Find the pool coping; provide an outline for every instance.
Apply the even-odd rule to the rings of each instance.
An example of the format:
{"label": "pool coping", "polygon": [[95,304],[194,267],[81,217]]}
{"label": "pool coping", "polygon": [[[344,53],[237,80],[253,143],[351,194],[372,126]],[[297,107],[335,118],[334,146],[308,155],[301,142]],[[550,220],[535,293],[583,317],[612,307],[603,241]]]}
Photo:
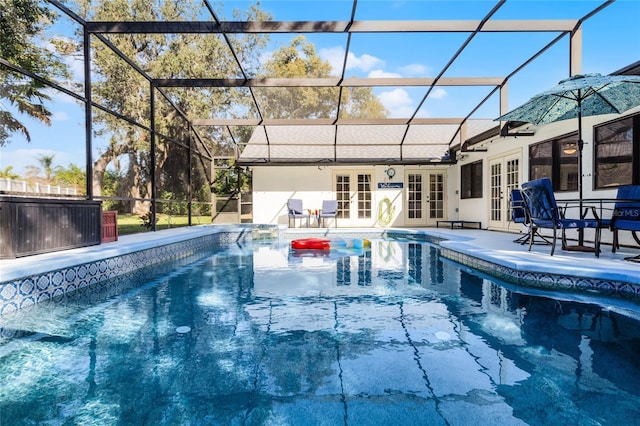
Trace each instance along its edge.
{"label": "pool coping", "polygon": [[528,251],[512,243],[513,234],[482,230],[416,229],[394,228],[365,228],[333,229],[289,228],[284,225],[203,225],[123,236],[116,242],[15,259],[1,261],[0,276],[0,316],[46,300],[53,298],[148,267],[186,258],[195,259],[209,248],[237,243],[241,244],[258,239],[277,239],[282,241],[311,236],[363,238],[401,238],[429,242],[439,246],[442,257],[483,272],[510,283],[543,289],[589,292],[627,297],[640,297],[640,266],[623,261],[624,253],[601,255],[597,262],[592,262],[593,254],[581,257],[574,254],[549,256],[548,248]]}

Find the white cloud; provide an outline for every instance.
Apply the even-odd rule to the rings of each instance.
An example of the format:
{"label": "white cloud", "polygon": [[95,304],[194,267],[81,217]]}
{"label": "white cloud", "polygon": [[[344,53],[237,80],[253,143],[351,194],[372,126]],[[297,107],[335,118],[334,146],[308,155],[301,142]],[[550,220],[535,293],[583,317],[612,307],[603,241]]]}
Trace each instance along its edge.
{"label": "white cloud", "polygon": [[[376,67],[384,67],[384,61],[371,55],[365,54],[358,57],[351,52],[348,53],[346,70],[355,69],[366,72]],[[330,63],[334,75],[340,75],[344,61],[345,52],[342,46],[337,47],[327,48],[321,48],[319,51],[319,56],[324,60]]]}
{"label": "white cloud", "polygon": [[365,54],[359,57],[356,56],[350,52],[348,56],[347,65],[347,69],[358,69],[364,71],[368,71],[376,67],[380,67],[384,66],[384,61],[371,55]]}
{"label": "white cloud", "polygon": [[440,88],[436,88],[430,93],[429,98],[434,99],[442,99],[447,96],[447,93],[445,89]]}
{"label": "white cloud", "polygon": [[63,111],[52,112],[52,121],[65,121],[69,120],[69,115],[67,112]]}
{"label": "white cloud", "polygon": [[[369,72],[368,77],[373,78],[398,78],[410,76],[426,76],[431,68],[421,64],[411,64],[398,68],[398,72],[383,71],[386,64],[384,60],[366,53],[358,56],[350,51],[347,58],[346,70],[355,70],[363,72]],[[342,70],[345,52],[342,46],[319,49],[319,56],[331,65],[333,75],[339,75]]]}
{"label": "white cloud", "polygon": [[84,60],[78,58],[74,56],[67,56],[65,60],[70,69],[73,76],[74,81],[80,82],[84,82]]}
{"label": "white cloud", "polygon": [[273,52],[271,51],[267,52],[266,52],[260,55],[259,59],[259,63],[263,66],[265,66],[273,57]]}
{"label": "white cloud", "polygon": [[333,47],[331,48],[321,48],[318,53],[321,58],[326,61],[329,62],[332,68],[332,73],[335,75],[340,75],[344,60],[344,49],[341,47]]}
{"label": "white cloud", "polygon": [[381,70],[374,70],[369,73],[368,77],[371,78],[400,78],[401,76],[400,74],[388,72]]}
{"label": "white cloud", "polygon": [[413,114],[415,109],[413,105],[413,102],[407,91],[403,89],[395,89],[390,91],[383,92],[378,96],[381,102],[390,113],[390,117],[395,118],[405,118],[409,117]]}
{"label": "white cloud", "polygon": [[[84,82],[84,61],[81,56],[72,54],[68,55],[59,54],[54,44],[49,41],[45,41],[42,46],[66,64],[71,74],[72,81],[77,82]],[[73,43],[72,39],[67,37],[57,36],[56,38],[64,42]]]}
{"label": "white cloud", "polygon": [[430,112],[423,107],[417,112],[415,117],[418,118],[430,118],[431,116]]}
{"label": "white cloud", "polygon": [[404,75],[411,76],[424,76],[428,74],[429,68],[423,65],[419,64],[412,64],[401,67],[400,70]]}

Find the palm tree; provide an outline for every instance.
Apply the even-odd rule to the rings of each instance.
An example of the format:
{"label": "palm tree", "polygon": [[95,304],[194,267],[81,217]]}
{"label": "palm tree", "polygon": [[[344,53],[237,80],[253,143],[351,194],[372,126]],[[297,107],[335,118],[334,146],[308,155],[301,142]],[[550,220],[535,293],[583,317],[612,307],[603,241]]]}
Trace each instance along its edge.
{"label": "palm tree", "polygon": [[53,169],[53,165],[54,155],[41,155],[38,157],[38,161],[42,167],[43,171],[44,171],[45,177],[47,183],[51,183],[54,170]]}
{"label": "palm tree", "polygon": [[[69,77],[68,66],[52,52],[42,46],[39,38],[55,19],[55,15],[48,7],[37,0],[21,0],[19,1],[1,1],[0,26],[0,58],[18,67],[51,80],[55,77],[64,79]],[[7,110],[6,105],[10,105],[20,114],[34,118],[50,126],[51,113],[43,103],[51,98],[45,91],[46,85],[38,80],[25,77],[4,67],[0,67],[0,126],[0,146],[6,146],[12,133],[17,132],[22,133],[29,142],[31,138],[28,129],[12,111]],[[56,41],[56,48],[60,43]]]}
{"label": "palm tree", "polygon": [[12,172],[12,171],[14,167],[12,166],[8,166],[1,170],[0,171],[0,178],[6,178],[15,180],[20,178],[20,176]]}

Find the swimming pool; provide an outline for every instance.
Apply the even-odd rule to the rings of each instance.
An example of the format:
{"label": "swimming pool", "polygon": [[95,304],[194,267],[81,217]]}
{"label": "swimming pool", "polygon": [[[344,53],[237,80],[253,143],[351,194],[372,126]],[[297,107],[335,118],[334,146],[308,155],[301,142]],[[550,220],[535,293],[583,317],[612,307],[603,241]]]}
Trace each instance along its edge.
{"label": "swimming pool", "polygon": [[629,424],[640,417],[640,309],[631,302],[605,300],[558,294],[556,299],[527,293],[440,258],[437,247],[421,242],[373,240],[371,250],[296,254],[285,244],[270,242],[217,249],[202,260],[140,271],[130,279],[92,287],[2,318],[0,348],[0,424],[389,424]]}

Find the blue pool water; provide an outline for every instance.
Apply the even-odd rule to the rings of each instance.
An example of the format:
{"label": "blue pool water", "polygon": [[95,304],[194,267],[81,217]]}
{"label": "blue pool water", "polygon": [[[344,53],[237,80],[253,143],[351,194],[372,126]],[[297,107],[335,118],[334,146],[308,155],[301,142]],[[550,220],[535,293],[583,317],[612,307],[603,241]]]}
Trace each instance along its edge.
{"label": "blue pool water", "polygon": [[414,242],[373,240],[371,250],[310,255],[291,252],[286,244],[266,243],[213,252],[194,262],[142,271],[127,280],[118,280],[0,319],[0,425],[142,424],[151,425],[574,425],[637,424],[640,413],[640,307],[628,301],[591,300],[579,295],[540,296],[501,284],[440,258],[436,246]]}

